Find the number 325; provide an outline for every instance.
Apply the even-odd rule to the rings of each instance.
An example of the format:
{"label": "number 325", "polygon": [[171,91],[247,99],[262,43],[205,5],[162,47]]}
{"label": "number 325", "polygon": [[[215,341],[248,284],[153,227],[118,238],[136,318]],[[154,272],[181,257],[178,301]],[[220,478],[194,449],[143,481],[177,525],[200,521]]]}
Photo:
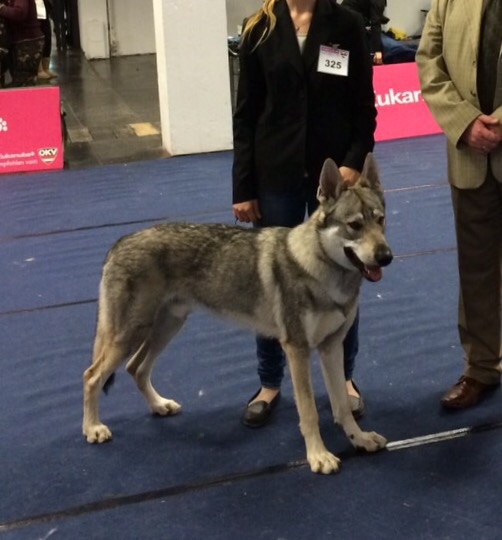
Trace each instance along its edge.
{"label": "number 325", "polygon": [[342,65],[341,61],[326,59],[325,62],[325,67],[333,69],[341,69]]}

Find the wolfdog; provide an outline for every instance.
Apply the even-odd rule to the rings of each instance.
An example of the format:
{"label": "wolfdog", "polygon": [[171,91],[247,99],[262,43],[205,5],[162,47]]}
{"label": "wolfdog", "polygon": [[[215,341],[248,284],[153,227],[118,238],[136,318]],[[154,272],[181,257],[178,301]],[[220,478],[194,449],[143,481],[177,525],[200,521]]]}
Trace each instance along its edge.
{"label": "wolfdog", "polygon": [[323,164],[318,191],[319,208],[305,222],[295,228],[273,227],[260,229],[218,224],[160,224],[120,238],[108,252],[103,266],[99,293],[97,327],[91,365],[84,373],[83,433],[89,443],[101,443],[111,439],[111,430],[100,421],[98,407],[100,393],[119,366],[127,360],[126,369],[132,376],[152,412],[161,415],[171,415],[180,412],[180,405],[175,401],[161,397],[152,386],[151,373],[157,357],[183,325],[189,313],[197,306],[233,320],[263,335],[279,339],[288,359],[302,434],[305,440],[307,459],[312,471],[328,474],[339,470],[339,459],[327,450],[322,440],[310,376],[310,354],[313,349],[318,349],[323,374],[335,421],[340,424],[354,447],[373,452],[386,446],[385,438],[374,432],[362,432],[351,414],[343,372],[343,340],[355,317],[362,277],[374,282],[381,278],[382,268],[391,262],[392,254],[384,235],[385,218],[383,194],[373,156],[368,154],[359,182],[350,187],[345,184],[335,163],[330,158]]}

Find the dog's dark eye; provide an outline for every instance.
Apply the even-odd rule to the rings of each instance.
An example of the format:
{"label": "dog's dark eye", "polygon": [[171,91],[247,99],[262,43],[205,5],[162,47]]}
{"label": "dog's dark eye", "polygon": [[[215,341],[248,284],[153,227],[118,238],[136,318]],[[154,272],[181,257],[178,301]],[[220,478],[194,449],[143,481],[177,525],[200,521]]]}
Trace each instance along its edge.
{"label": "dog's dark eye", "polygon": [[385,219],[384,216],[381,216],[377,218],[377,224],[382,227],[384,227],[385,223]]}
{"label": "dog's dark eye", "polygon": [[361,230],[363,227],[363,226],[362,222],[358,221],[353,221],[348,223],[348,226],[354,230],[357,231]]}

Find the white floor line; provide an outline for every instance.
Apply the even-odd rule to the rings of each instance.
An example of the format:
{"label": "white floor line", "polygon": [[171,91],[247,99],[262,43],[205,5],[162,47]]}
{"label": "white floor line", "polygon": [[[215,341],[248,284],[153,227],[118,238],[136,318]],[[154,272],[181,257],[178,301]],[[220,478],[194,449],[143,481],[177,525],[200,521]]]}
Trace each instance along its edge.
{"label": "white floor line", "polygon": [[387,443],[386,448],[389,451],[394,451],[408,448],[450,440],[468,435],[485,431],[494,430],[502,427],[502,422],[495,422],[497,423],[486,424],[477,426],[460,428],[416,437],[397,441],[392,441]]}
{"label": "white floor line", "polygon": [[387,443],[386,450],[392,451],[439,442],[456,438],[462,437],[471,432],[471,428],[462,428],[453,430],[406,439],[398,441],[392,441]]}

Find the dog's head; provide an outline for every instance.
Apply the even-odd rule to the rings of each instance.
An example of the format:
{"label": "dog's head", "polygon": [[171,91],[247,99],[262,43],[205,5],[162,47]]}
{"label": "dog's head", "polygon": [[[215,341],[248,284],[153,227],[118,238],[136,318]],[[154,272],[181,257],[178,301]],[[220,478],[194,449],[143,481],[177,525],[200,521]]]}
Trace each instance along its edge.
{"label": "dog's head", "polygon": [[382,276],[381,268],[391,263],[393,256],[385,237],[385,203],[377,168],[372,154],[368,154],[360,177],[355,185],[349,186],[344,182],[337,166],[333,160],[329,159],[325,161],[321,174],[318,195],[320,206],[316,214],[317,225],[324,250],[333,261],[347,269],[361,272],[362,276],[371,281],[378,281]]}

